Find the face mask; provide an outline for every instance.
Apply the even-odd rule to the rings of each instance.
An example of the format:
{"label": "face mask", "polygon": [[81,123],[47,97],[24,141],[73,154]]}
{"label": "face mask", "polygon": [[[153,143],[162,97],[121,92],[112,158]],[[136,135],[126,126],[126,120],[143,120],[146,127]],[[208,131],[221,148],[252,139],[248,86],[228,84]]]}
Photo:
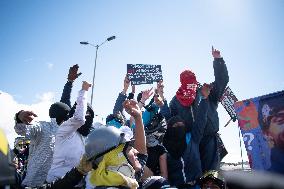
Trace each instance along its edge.
{"label": "face mask", "polygon": [[168,150],[169,154],[175,158],[180,158],[182,155],[186,147],[186,141],[185,128],[183,127],[177,126],[179,127],[171,127],[167,128],[167,130],[165,136],[163,140],[163,143],[167,150]]}
{"label": "face mask", "polygon": [[117,128],[120,128],[122,126],[121,123],[118,122],[114,119],[110,121],[107,123],[107,126],[113,126]]}
{"label": "face mask", "polygon": [[179,127],[171,127],[167,128],[167,134],[169,139],[176,140],[184,139],[185,137],[186,132],[185,131],[185,127],[177,126]]}
{"label": "face mask", "polygon": [[93,118],[90,116],[86,116],[85,119],[85,124],[83,125],[78,129],[77,130],[81,135],[85,137],[90,133],[92,128]]}

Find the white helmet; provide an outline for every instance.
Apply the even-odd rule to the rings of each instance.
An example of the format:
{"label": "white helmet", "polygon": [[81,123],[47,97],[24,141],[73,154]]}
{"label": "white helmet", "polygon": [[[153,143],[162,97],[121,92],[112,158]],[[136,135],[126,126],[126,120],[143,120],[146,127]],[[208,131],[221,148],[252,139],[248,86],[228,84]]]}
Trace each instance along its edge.
{"label": "white helmet", "polygon": [[93,130],[88,136],[86,140],[85,151],[86,155],[89,160],[96,160],[96,162],[97,166],[102,159],[101,157],[105,154],[109,152],[117,147],[121,144],[128,142],[130,140],[125,138],[125,134],[115,127],[111,126],[108,127],[100,127],[96,129]]}

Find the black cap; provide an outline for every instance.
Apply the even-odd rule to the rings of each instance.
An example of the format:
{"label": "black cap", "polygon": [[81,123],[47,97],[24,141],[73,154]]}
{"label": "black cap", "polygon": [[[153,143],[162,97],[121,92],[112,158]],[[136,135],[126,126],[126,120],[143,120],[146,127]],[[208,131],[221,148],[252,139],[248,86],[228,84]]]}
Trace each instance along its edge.
{"label": "black cap", "polygon": [[70,110],[70,107],[66,104],[61,102],[57,102],[53,104],[52,104],[49,110],[49,114],[50,118],[56,118],[57,123],[62,123],[60,122],[64,121],[68,119],[68,114]]}

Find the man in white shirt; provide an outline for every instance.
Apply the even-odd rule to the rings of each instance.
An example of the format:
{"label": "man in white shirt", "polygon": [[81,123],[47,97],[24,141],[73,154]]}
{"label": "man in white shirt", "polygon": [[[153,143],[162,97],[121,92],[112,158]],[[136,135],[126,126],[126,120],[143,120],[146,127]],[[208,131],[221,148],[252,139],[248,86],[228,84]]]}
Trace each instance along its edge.
{"label": "man in white shirt", "polygon": [[50,183],[50,182],[54,181],[63,176],[70,170],[74,167],[79,164],[81,156],[85,153],[84,146],[84,140],[81,134],[77,132],[77,129],[84,125],[85,121],[86,112],[87,108],[86,93],[91,85],[87,82],[83,82],[82,86],[82,90],[80,90],[76,103],[77,103],[75,113],[74,111],[73,117],[70,118],[59,127],[56,134],[55,139],[55,147],[54,151],[52,164],[47,176],[46,181]]}

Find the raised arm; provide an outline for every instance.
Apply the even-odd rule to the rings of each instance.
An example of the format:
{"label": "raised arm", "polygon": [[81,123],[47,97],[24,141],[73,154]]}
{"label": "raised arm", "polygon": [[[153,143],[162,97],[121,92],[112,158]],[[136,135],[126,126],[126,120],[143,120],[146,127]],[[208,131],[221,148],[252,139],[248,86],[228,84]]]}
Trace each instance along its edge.
{"label": "raised arm", "polygon": [[162,80],[158,82],[157,81],[157,86],[156,93],[154,98],[155,104],[157,104],[159,106],[161,115],[163,115],[167,121],[170,117],[171,118],[170,108],[169,107],[167,101],[164,96],[164,85]]}
{"label": "raised arm", "polygon": [[91,86],[92,85],[85,81],[83,81],[82,88],[79,92],[76,102],[76,108],[74,113],[73,116],[66,121],[62,123],[57,132],[57,135],[64,136],[66,136],[65,137],[74,132],[79,128],[85,123],[85,118],[87,107],[87,99],[86,101],[87,95],[86,91],[87,92]]}
{"label": "raised arm", "polygon": [[128,77],[127,78],[127,74],[124,79],[124,86],[122,92],[120,92],[116,100],[113,110],[113,114],[118,114],[116,113],[121,112],[122,114],[123,110],[123,103],[127,98],[127,91],[130,84],[130,81]]}
{"label": "raised arm", "polygon": [[212,89],[209,96],[210,101],[213,101],[217,103],[222,96],[225,89],[229,81],[229,78],[227,68],[225,63],[221,55],[220,51],[213,48],[213,45],[212,47],[212,55],[214,59],[213,64],[215,80],[211,85],[212,85]]}
{"label": "raised arm", "polygon": [[63,90],[60,102],[67,104],[71,109],[71,100],[70,102],[71,97],[71,93],[73,85],[73,82],[83,73],[78,73],[79,66],[77,65],[79,64],[76,64],[69,68],[69,72],[68,74],[67,81],[63,89]]}
{"label": "raised arm", "polygon": [[36,124],[32,125],[31,123],[35,116],[36,118],[37,116],[37,115],[31,111],[27,111],[21,110],[15,116],[15,122],[16,122],[14,127],[15,131],[18,135],[25,136],[31,138],[36,138],[41,132],[41,128],[39,124]]}
{"label": "raised arm", "polygon": [[146,141],[145,133],[142,118],[142,113],[136,101],[134,100],[126,100],[123,104],[125,111],[133,117],[135,121],[135,133],[134,137],[135,139],[134,146],[137,151],[142,154],[147,154]]}
{"label": "raised arm", "polygon": [[159,161],[160,171],[161,176],[165,178],[166,179],[168,179],[168,175],[167,164],[167,153],[165,153],[159,157]]}
{"label": "raised arm", "polygon": [[142,96],[138,103],[138,105],[140,109],[144,106],[145,106],[146,101],[154,94],[153,89],[154,88],[152,88],[142,91]]}
{"label": "raised arm", "polygon": [[130,100],[130,99],[134,99],[135,89],[135,85],[131,85],[131,87],[132,89],[127,98]]}

